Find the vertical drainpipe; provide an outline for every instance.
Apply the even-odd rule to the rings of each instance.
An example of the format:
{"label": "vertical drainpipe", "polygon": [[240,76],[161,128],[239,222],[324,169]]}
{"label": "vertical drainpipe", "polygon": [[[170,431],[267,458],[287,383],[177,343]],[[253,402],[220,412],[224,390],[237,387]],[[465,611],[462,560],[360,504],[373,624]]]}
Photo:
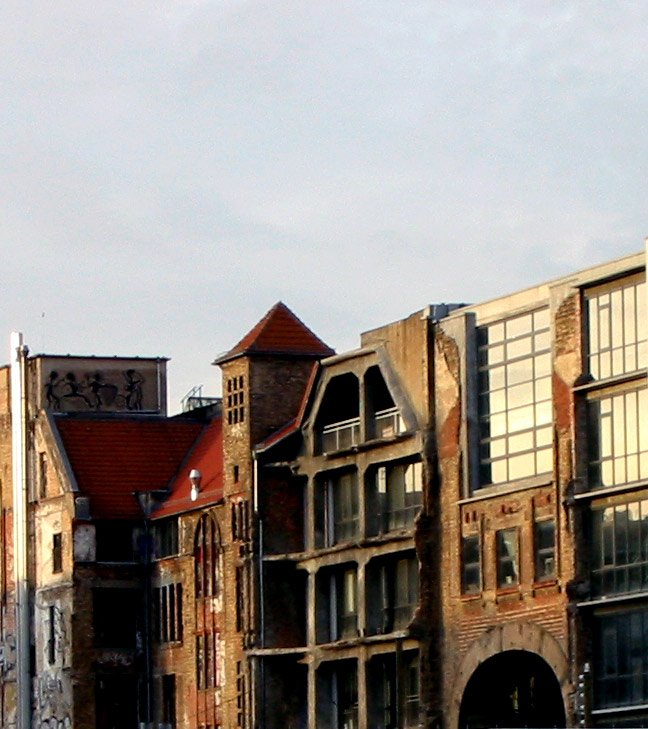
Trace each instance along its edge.
{"label": "vertical drainpipe", "polygon": [[30,638],[29,613],[29,589],[27,567],[28,562],[27,553],[27,456],[26,437],[27,433],[26,360],[28,349],[23,343],[22,333],[12,332],[10,343],[11,380],[12,446],[13,534],[16,627],[16,678],[17,690],[16,725],[17,729],[30,729],[31,725]]}

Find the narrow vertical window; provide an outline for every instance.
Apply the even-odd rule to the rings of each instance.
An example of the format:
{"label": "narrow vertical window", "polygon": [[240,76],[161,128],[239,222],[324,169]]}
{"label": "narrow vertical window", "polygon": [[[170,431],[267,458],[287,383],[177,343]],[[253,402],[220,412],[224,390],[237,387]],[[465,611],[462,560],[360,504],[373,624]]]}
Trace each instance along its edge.
{"label": "narrow vertical window", "polygon": [[555,542],[555,523],[552,519],[535,522],[535,580],[538,582],[553,579],[556,575]]}
{"label": "narrow vertical window", "polygon": [[49,665],[54,665],[56,658],[56,608],[54,605],[50,605],[48,609],[48,630],[47,653],[48,661]]}
{"label": "narrow vertical window", "polygon": [[512,528],[498,531],[496,535],[497,551],[497,571],[498,587],[503,588],[512,587],[519,584],[519,557],[518,532],[517,528]]}
{"label": "narrow vertical window", "polygon": [[62,533],[55,533],[52,537],[52,573],[61,573],[63,569],[62,539]]}
{"label": "narrow vertical window", "polygon": [[478,534],[466,536],[462,538],[462,594],[475,594],[481,592],[482,587],[481,582],[481,559],[480,538]]}
{"label": "narrow vertical window", "polygon": [[39,498],[47,498],[48,480],[48,463],[47,454],[44,452],[40,452],[38,458],[38,471],[39,493]]}

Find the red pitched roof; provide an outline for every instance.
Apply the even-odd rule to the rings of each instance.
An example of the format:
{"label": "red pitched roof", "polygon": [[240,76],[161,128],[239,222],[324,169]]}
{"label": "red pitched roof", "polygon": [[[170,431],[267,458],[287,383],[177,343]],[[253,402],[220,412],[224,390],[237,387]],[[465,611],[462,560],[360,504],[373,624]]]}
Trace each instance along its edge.
{"label": "red pitched roof", "polygon": [[220,364],[236,357],[248,354],[270,354],[321,358],[332,355],[334,351],[323,342],[282,302],[278,302],[266,314],[253,329],[230,350],[216,359],[214,364]]}
{"label": "red pitched roof", "polygon": [[100,419],[68,417],[62,416],[55,419],[65,451],[81,494],[90,497],[90,513],[93,518],[138,519],[143,515],[134,492],[165,489],[204,427],[201,423],[173,419],[133,417]]}
{"label": "red pitched roof", "polygon": [[[221,501],[223,494],[223,454],[222,417],[214,419],[206,426],[170,484],[170,495],[159,508],[154,511],[153,517],[157,518],[185,512],[190,509],[203,507]],[[200,491],[196,500],[191,502],[189,474],[192,469],[197,469],[201,474]]]}

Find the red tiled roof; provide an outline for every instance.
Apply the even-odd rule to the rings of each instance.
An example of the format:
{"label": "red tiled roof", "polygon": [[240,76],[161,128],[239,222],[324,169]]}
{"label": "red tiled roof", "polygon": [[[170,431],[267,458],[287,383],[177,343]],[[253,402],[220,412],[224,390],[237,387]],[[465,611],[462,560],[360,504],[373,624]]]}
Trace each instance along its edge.
{"label": "red tiled roof", "polygon": [[[191,509],[203,507],[217,502],[223,497],[223,454],[222,417],[214,419],[206,426],[170,484],[170,495],[159,508],[154,511],[153,517],[157,518],[185,512]],[[200,491],[196,500],[191,502],[189,474],[192,469],[197,469],[201,474]]]}
{"label": "red tiled roof", "polygon": [[55,419],[66,454],[82,495],[90,497],[90,513],[93,518],[137,519],[143,515],[134,492],[165,489],[204,427],[200,422],[139,417],[102,419],[68,417],[62,416]]}
{"label": "red tiled roof", "polygon": [[332,355],[334,351],[323,342],[282,302],[277,302],[249,333],[225,354],[217,358],[214,363],[218,364],[245,354],[279,354],[320,358]]}

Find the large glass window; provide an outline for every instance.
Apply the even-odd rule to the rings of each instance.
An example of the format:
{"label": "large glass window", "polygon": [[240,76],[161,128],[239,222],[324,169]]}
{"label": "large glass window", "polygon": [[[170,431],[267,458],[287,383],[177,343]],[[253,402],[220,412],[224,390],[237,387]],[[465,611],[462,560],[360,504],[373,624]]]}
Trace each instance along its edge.
{"label": "large glass window", "polygon": [[394,530],[411,528],[420,509],[422,501],[422,463],[410,463],[408,464],[397,464],[379,467],[375,474],[375,493],[376,497],[375,512],[377,523],[377,532],[386,533]]}
{"label": "large glass window", "polygon": [[349,565],[334,569],[324,569],[319,572],[317,578],[318,621],[317,626],[317,642],[321,643],[343,639],[357,637],[358,633],[357,574],[357,569],[355,565]]}
{"label": "large glass window", "polygon": [[584,293],[588,323],[588,354],[589,374],[596,380],[633,372],[646,367],[648,363],[646,348],[646,302],[645,283],[640,276],[634,276],[615,283],[597,287]]}
{"label": "large glass window", "polygon": [[316,504],[316,547],[328,547],[336,544],[353,540],[359,536],[359,501],[357,472],[353,471],[331,474],[323,482],[319,482],[316,486],[315,500]]}
{"label": "large glass window", "polygon": [[648,609],[642,608],[635,611],[602,616],[596,620],[594,664],[594,682],[593,699],[595,708],[600,709],[648,704]]}
{"label": "large glass window", "polygon": [[482,327],[478,330],[479,354],[480,471],[480,485],[497,484],[551,472],[552,468],[552,406],[549,315],[547,308]]}
{"label": "large glass window", "polygon": [[626,503],[592,511],[592,590],[595,595],[601,595],[639,591],[648,589],[648,499]]}
{"label": "large glass window", "polygon": [[367,628],[370,633],[385,633],[405,629],[411,621],[418,603],[419,592],[418,559],[413,554],[405,556],[401,555],[372,560],[369,564],[365,583],[367,602]]}
{"label": "large glass window", "polygon": [[617,394],[592,399],[588,402],[590,458],[589,476],[590,486],[594,488],[626,484],[648,478],[648,422],[645,417],[648,406],[648,389],[622,391]]}

